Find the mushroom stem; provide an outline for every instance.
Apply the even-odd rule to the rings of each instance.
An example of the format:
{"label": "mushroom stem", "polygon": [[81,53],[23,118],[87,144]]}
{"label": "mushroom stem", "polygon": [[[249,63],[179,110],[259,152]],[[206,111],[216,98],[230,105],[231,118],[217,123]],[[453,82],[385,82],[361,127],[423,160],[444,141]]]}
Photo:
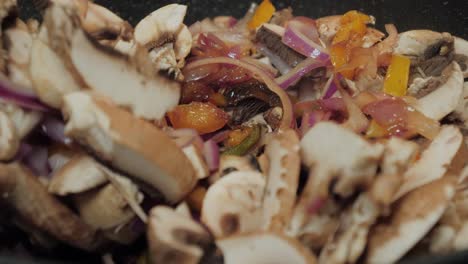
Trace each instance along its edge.
{"label": "mushroom stem", "polygon": [[96,231],[85,223],[70,210],[48,193],[46,189],[30,171],[15,162],[11,164],[0,164],[0,186],[1,198],[5,204],[13,210],[22,221],[42,231],[58,240],[70,245],[84,250],[91,251],[96,250],[100,243]]}

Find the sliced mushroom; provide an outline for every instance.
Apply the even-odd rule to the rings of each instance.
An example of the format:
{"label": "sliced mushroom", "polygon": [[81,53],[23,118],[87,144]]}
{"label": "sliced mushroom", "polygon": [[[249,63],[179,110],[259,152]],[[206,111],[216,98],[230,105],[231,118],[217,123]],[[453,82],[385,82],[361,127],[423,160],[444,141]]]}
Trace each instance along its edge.
{"label": "sliced mushroom", "polygon": [[383,174],[395,175],[404,172],[409,164],[415,160],[419,150],[419,146],[414,142],[401,139],[397,137],[391,137],[385,145],[385,149],[381,167],[382,173]]}
{"label": "sliced mushroom", "polygon": [[380,212],[380,209],[377,203],[367,194],[363,193],[356,199],[351,208],[343,213],[340,218],[340,224],[334,235],[330,238],[321,251],[319,259],[319,263],[332,263],[336,264],[343,263],[356,263],[363,252],[366,246],[370,227],[375,223]]}
{"label": "sliced mushroom", "polygon": [[125,39],[128,39],[132,37],[133,30],[130,24],[106,8],[87,0],[74,1],[62,0],[48,0],[52,3],[70,8],[76,8],[80,15],[80,19],[84,29],[92,36],[97,39],[115,39],[121,37]]}
{"label": "sliced mushroom", "polygon": [[463,91],[457,106],[453,114],[455,118],[455,121],[458,121],[459,123],[460,128],[464,131],[468,131],[468,82],[465,82],[463,87]]}
{"label": "sliced mushroom", "polygon": [[128,112],[119,108],[104,98],[82,92],[70,93],[64,97],[64,104],[63,113],[68,121],[65,128],[65,133],[90,149],[101,159],[110,163],[117,168],[148,184],[162,193],[168,201],[173,203],[178,201],[192,190],[197,180],[194,168],[182,151],[170,137],[150,123],[135,117]]}
{"label": "sliced mushroom", "polygon": [[386,215],[393,198],[396,193],[403,182],[401,174],[406,170],[408,165],[413,161],[417,153],[418,147],[416,143],[407,141],[397,138],[391,138],[385,145],[385,149],[381,167],[381,174],[376,177],[371,186],[367,191],[361,193],[350,208],[346,209],[340,216],[340,223],[334,233],[326,243],[321,251],[319,262],[324,263],[356,263],[365,250],[370,229],[376,222],[379,216]]}
{"label": "sliced mushroom", "polygon": [[465,40],[461,38],[455,37],[454,44],[455,61],[459,64],[461,69],[462,69],[465,78],[468,78],[468,41]]}
{"label": "sliced mushroom", "polygon": [[6,102],[0,102],[0,110],[4,112],[8,116],[12,122],[15,128],[18,138],[22,139],[28,135],[39,123],[42,119],[43,116],[42,113],[35,111],[23,109],[15,104]]}
{"label": "sliced mushroom", "polygon": [[[71,92],[80,90],[82,85],[74,78],[72,73],[67,69],[64,62],[57,53],[39,38],[33,39],[31,54],[30,71],[34,89],[41,101],[55,108],[59,108],[62,106],[63,96],[64,95]],[[45,27],[40,28],[44,31]]]}
{"label": "sliced mushroom", "polygon": [[211,238],[208,232],[198,223],[189,217],[179,213],[168,207],[164,206],[157,206],[150,211],[150,219],[149,219],[147,235],[149,246],[149,258],[151,263],[184,264],[194,264],[198,263],[203,255],[204,251],[211,243]]}
{"label": "sliced mushroom", "polygon": [[89,225],[96,229],[104,229],[102,230],[113,228],[126,223],[134,217],[135,215],[133,211],[128,205],[126,201],[119,192],[112,184],[109,183],[94,190],[74,195],[74,202],[78,210],[80,217]]}
{"label": "sliced mushroom", "polygon": [[148,49],[153,49],[169,42],[174,42],[176,59],[184,59],[190,52],[192,42],[192,38],[190,33],[187,28],[183,23],[184,18],[187,10],[187,5],[171,4],[158,9],[140,21],[135,28],[135,39],[137,43],[144,46]]}
{"label": "sliced mushroom", "polygon": [[453,177],[448,176],[421,187],[413,191],[400,200],[396,205],[389,221],[379,223],[370,233],[367,260],[368,263],[380,263],[384,260],[389,263],[393,263],[397,261],[402,257],[422,239],[439,220],[453,196],[455,194]]}
{"label": "sliced mushroom", "polygon": [[296,264],[314,264],[317,262],[315,256],[297,240],[285,236],[278,233],[263,233],[253,233],[233,236],[223,239],[217,240],[216,243],[219,249],[223,252],[224,258],[224,263],[229,264],[245,263],[268,264],[279,264],[283,263]]}
{"label": "sliced mushroom", "polygon": [[[379,144],[372,144],[353,132],[334,123],[328,122],[320,122],[305,134],[300,143],[302,160],[307,166],[311,168],[309,178],[294,211],[293,217],[290,223],[289,230],[290,234],[299,235],[308,224],[314,230],[317,222],[316,220],[309,223],[313,217],[308,212],[310,204],[316,201],[327,200],[330,189],[332,193],[347,197],[355,193],[355,188],[363,186],[365,187],[371,184],[377,172],[378,164],[385,148]],[[330,219],[329,214],[324,214],[322,219]],[[318,221],[320,226],[322,221]]]}
{"label": "sliced mushroom", "polygon": [[432,58],[438,55],[444,56],[453,51],[454,38],[448,32],[441,33],[428,30],[411,30],[399,34],[399,38],[397,46],[395,49],[395,53],[404,55],[410,57],[412,61],[412,64],[417,64]]}
{"label": "sliced mushroom", "polygon": [[131,25],[105,7],[96,4],[92,2],[88,2],[88,6],[87,11],[84,17],[81,21],[84,29],[92,36],[97,39],[114,39],[119,38],[128,39],[132,37],[133,33],[133,29]]}
{"label": "sliced mushroom", "polygon": [[300,171],[299,139],[295,130],[287,130],[274,135],[270,142],[266,146],[265,152],[269,160],[270,165],[266,179],[265,194],[263,200],[263,229],[280,232],[287,226],[292,215],[293,209],[295,203]]}
{"label": "sliced mushroom", "polygon": [[170,75],[174,74],[177,79],[182,79],[180,69],[184,64],[184,59],[189,55],[192,45],[192,36],[187,27],[183,23],[184,18],[187,10],[187,5],[170,4],[162,7],[152,13],[140,21],[135,28],[135,39],[138,44],[145,47],[150,51],[151,59],[156,66],[157,70],[164,71],[168,71]]}
{"label": "sliced mushroom", "polygon": [[29,69],[31,50],[33,37],[25,23],[19,19],[17,19],[14,26],[5,30],[3,38],[4,46],[5,50],[7,50],[7,70],[9,78],[12,82],[18,84],[25,92],[32,93],[32,84]]}
{"label": "sliced mushroom", "polygon": [[201,220],[209,229],[216,238],[225,237],[230,235],[249,232],[257,230],[262,227],[262,200],[264,193],[265,183],[265,179],[260,173],[251,171],[236,171],[225,176],[218,181],[209,188],[205,196],[201,213]]}
{"label": "sliced mushroom", "polygon": [[418,99],[418,103],[413,106],[427,117],[437,120],[440,120],[455,110],[457,107],[463,92],[463,74],[459,66],[456,62],[452,62],[442,73],[441,77],[444,81],[428,94]]}
{"label": "sliced mushroom", "polygon": [[96,231],[90,226],[85,223],[70,210],[53,197],[30,171],[15,162],[10,164],[0,164],[0,185],[1,197],[3,201],[16,215],[22,221],[56,239],[78,248],[90,251],[95,250],[100,243]]}
{"label": "sliced mushroom", "polygon": [[[4,19],[11,15],[16,8],[17,4],[17,0],[5,0],[0,2],[0,24],[3,24]],[[3,41],[0,41],[0,72],[1,72],[5,73],[6,69],[6,63],[5,58],[7,57],[3,45]],[[1,27],[0,28],[0,39],[4,38],[3,37],[3,31]]]}
{"label": "sliced mushroom", "polygon": [[49,183],[48,190],[52,193],[63,196],[71,194],[78,194],[90,190],[107,182],[107,178],[103,171],[99,167],[96,161],[92,158],[83,154],[71,158],[63,167],[55,171]]}
{"label": "sliced mushroom", "polygon": [[[407,170],[403,176],[404,183],[394,198],[394,201],[407,193],[423,185],[441,178],[445,175],[456,156],[460,153],[466,147],[463,143],[463,137],[458,128],[454,126],[444,126],[436,137],[431,143],[428,148],[423,151],[420,158]],[[460,171],[461,167],[457,170]]]}
{"label": "sliced mushroom", "polygon": [[344,196],[350,196],[354,191],[354,189],[360,185],[365,185],[371,182],[376,173],[378,162],[384,150],[383,146],[379,144],[372,144],[353,132],[334,123],[328,122],[321,122],[315,126],[305,134],[301,141],[301,153],[304,164],[312,168],[310,180],[307,184],[305,193],[319,197],[327,197],[331,180],[337,180],[336,184],[332,187],[332,192]]}
{"label": "sliced mushroom", "polygon": [[336,16],[329,16],[320,18],[316,20],[316,23],[320,38],[323,42],[327,44],[327,46],[331,43],[333,39],[341,25],[340,21],[342,16],[338,15],[334,15]]}
{"label": "sliced mushroom", "polygon": [[216,173],[209,177],[209,180],[211,184],[215,183],[217,181],[222,177],[234,171],[259,171],[258,166],[257,160],[252,156],[239,156],[225,155],[221,155],[220,160],[220,164],[218,169]]}
{"label": "sliced mushroom", "polygon": [[8,116],[7,114],[0,110],[0,136],[1,134],[0,141],[0,160],[5,161],[11,160],[16,154],[19,149],[20,143],[20,139],[17,132],[14,124]]}
{"label": "sliced mushroom", "polygon": [[68,70],[78,74],[73,76],[84,82],[88,88],[110,98],[119,105],[130,109],[136,116],[148,119],[162,119],[166,112],[178,104],[180,93],[180,84],[152,72],[147,53],[132,59],[112,49],[100,45],[87,35],[80,27],[74,12],[64,7],[51,6],[47,11],[44,20],[47,27],[51,42],[51,48],[58,51]]}

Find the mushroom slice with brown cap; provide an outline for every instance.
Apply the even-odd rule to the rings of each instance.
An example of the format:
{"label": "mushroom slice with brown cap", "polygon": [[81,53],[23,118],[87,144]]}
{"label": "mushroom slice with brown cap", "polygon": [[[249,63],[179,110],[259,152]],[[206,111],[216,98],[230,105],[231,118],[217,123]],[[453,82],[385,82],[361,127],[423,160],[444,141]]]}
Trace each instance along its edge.
{"label": "mushroom slice with brown cap", "polygon": [[31,50],[33,37],[25,23],[19,19],[16,19],[14,26],[9,28],[4,31],[3,42],[5,50],[7,50],[7,70],[9,78],[12,82],[19,85],[18,88],[22,88],[25,92],[32,93],[32,84],[29,69]]}
{"label": "mushroom slice with brown cap", "polygon": [[411,58],[413,64],[417,64],[423,61],[425,61],[438,55],[444,56],[453,51],[454,38],[450,34],[445,32],[443,33],[427,30],[411,30],[399,34],[399,39],[394,52]]}
{"label": "mushroom slice with brown cap", "polygon": [[212,184],[219,180],[222,177],[234,171],[259,171],[258,164],[256,158],[252,156],[243,156],[225,155],[221,155],[219,167],[217,171],[213,175],[208,178],[209,182]]}
{"label": "mushroom slice with brown cap", "polygon": [[435,120],[440,120],[455,110],[457,107],[463,92],[463,74],[459,65],[455,62],[453,62],[443,70],[441,78],[444,80],[437,88],[426,95],[418,99],[417,103],[413,105],[416,109],[425,115],[425,116]]}
{"label": "mushroom slice with brown cap", "polygon": [[454,126],[443,126],[441,130],[434,140],[431,143],[428,148],[423,151],[420,158],[404,173],[403,178],[404,183],[400,188],[394,199],[395,200],[401,197],[407,193],[423,185],[443,177],[458,154],[459,156],[464,154],[459,152],[466,147],[463,143],[463,137],[458,128]]}
{"label": "mushroom slice with brown cap", "polygon": [[343,263],[356,263],[363,252],[367,243],[367,238],[370,228],[375,222],[380,213],[379,205],[366,193],[362,193],[356,200],[351,207],[340,216],[340,224],[336,232],[330,238],[321,251],[319,259],[319,263],[331,263],[336,264]]}
{"label": "mushroom slice with brown cap", "polygon": [[174,73],[176,78],[181,78],[180,69],[184,64],[184,59],[189,55],[192,45],[192,36],[187,27],[183,23],[184,18],[187,10],[187,5],[170,4],[162,7],[155,11],[140,21],[135,28],[135,39],[138,44],[147,48],[150,52],[151,59],[156,66],[158,70],[164,71],[168,70],[170,74]]}
{"label": "mushroom slice with brown cap", "polygon": [[459,122],[461,123],[457,123],[463,131],[468,131],[468,82],[465,82],[463,87],[463,91],[457,106],[455,110],[452,114],[454,115],[454,119]]}
{"label": "mushroom slice with brown cap", "polygon": [[193,166],[182,151],[168,135],[150,123],[136,117],[101,97],[83,92],[76,92],[65,95],[63,113],[68,121],[65,128],[65,133],[87,147],[101,159],[111,164],[116,168],[148,184],[162,193],[167,200],[172,203],[177,202],[192,190],[197,180]]}
{"label": "mushroom slice with brown cap", "polygon": [[[302,159],[305,165],[311,168],[309,178],[294,211],[293,217],[290,223],[289,230],[291,234],[299,234],[309,221],[310,217],[308,206],[315,201],[326,200],[329,194],[329,190],[334,193],[346,197],[352,195],[357,187],[370,185],[372,182],[377,172],[377,167],[384,150],[383,146],[379,144],[372,144],[350,130],[344,128],[337,124],[329,122],[320,122],[306,133],[300,142]],[[331,182],[336,181],[330,190]]]}
{"label": "mushroom slice with brown cap", "polygon": [[175,211],[172,208],[164,206],[158,206],[151,209],[148,225],[147,235],[149,247],[149,258],[151,263],[178,264],[194,264],[198,263],[203,255],[204,251],[211,243],[211,238],[208,232],[198,223],[189,217]]}
{"label": "mushroom slice with brown cap", "polygon": [[0,101],[0,111],[4,112],[10,119],[14,125],[16,130],[17,135],[21,140],[25,137],[40,123],[43,116],[42,113],[35,111],[23,109],[15,104],[4,101]]}
{"label": "mushroom slice with brown cap", "polygon": [[266,179],[265,194],[263,200],[263,219],[264,217],[263,229],[280,232],[287,226],[292,215],[293,209],[295,202],[300,170],[299,139],[295,130],[287,130],[282,132],[275,134],[266,146],[265,153],[269,160],[269,167]]}
{"label": "mushroom slice with brown cap", "polygon": [[386,214],[394,196],[403,181],[401,175],[412,161],[417,153],[418,146],[414,143],[397,138],[391,138],[385,145],[385,150],[381,168],[381,173],[377,176],[369,189],[359,195],[350,208],[346,209],[340,216],[340,223],[337,229],[324,246],[321,252],[319,259],[319,263],[356,263],[364,251],[367,244],[367,239],[371,228],[375,223],[379,216]]}
{"label": "mushroom slice with brown cap", "polygon": [[455,192],[454,186],[455,182],[454,177],[447,176],[443,178],[421,187],[411,192],[397,202],[395,206],[389,221],[382,222],[372,229],[370,233],[367,258],[367,263],[393,263],[397,261],[401,258],[429,232],[433,226],[437,223],[447,207]]}
{"label": "mushroom slice with brown cap", "polygon": [[5,112],[1,111],[0,112],[0,160],[5,161],[11,160],[16,154],[19,148],[20,144],[20,139],[17,132],[14,124]]}
{"label": "mushroom slice with brown cap", "polygon": [[190,52],[192,41],[191,35],[187,28],[183,23],[184,18],[187,10],[187,5],[171,4],[160,8],[150,14],[139,22],[135,28],[135,39],[137,43],[144,46],[149,50],[169,42],[174,42],[176,59],[184,59]]}
{"label": "mushroom slice with brown cap", "polygon": [[145,56],[135,56],[139,59],[132,59],[112,49],[102,46],[94,40],[81,29],[75,13],[71,10],[64,7],[52,6],[47,10],[44,20],[47,27],[52,48],[58,51],[69,71],[76,72],[78,76],[74,76],[78,80],[83,81],[88,88],[110,98],[120,106],[128,108],[138,117],[142,117],[146,119],[162,119],[166,112],[178,104],[180,93],[180,84],[151,71],[151,66],[145,50]]}
{"label": "mushroom slice with brown cap", "polygon": [[468,41],[465,40],[461,38],[455,37],[454,45],[455,61],[459,64],[461,69],[463,72],[464,78],[468,78]]}
{"label": "mushroom slice with brown cap", "polygon": [[53,173],[53,175],[49,183],[48,190],[52,193],[63,196],[71,194],[78,194],[90,190],[103,184],[108,181],[106,176],[94,159],[84,154],[80,154],[73,157],[62,167]]}
{"label": "mushroom slice with brown cap", "polygon": [[[3,20],[9,16],[15,9],[17,5],[17,1],[15,0],[4,0],[0,2],[0,24],[3,24]],[[5,60],[6,56],[6,52],[4,49],[3,44],[4,46],[3,41],[0,41],[0,72],[5,72],[6,68],[6,62]],[[1,27],[0,28],[0,39],[3,38],[3,31]]]}
{"label": "mushroom slice with brown cap", "polygon": [[[81,89],[81,84],[74,78],[72,73],[67,69],[64,62],[57,53],[38,37],[33,40],[32,48],[31,52],[30,71],[34,89],[40,100],[50,106],[56,108],[60,108],[62,105],[63,95]],[[42,26],[41,30],[45,30],[45,26]]]}
{"label": "mushroom slice with brown cap", "polygon": [[4,203],[13,210],[14,214],[22,221],[56,239],[74,247],[90,251],[95,250],[99,244],[98,236],[95,230],[84,222],[70,210],[53,197],[30,171],[15,162],[10,164],[0,164],[0,187],[1,197]]}
{"label": "mushroom slice with brown cap", "polygon": [[255,231],[262,227],[262,200],[264,193],[265,183],[265,179],[259,172],[247,171],[236,171],[225,176],[218,181],[209,188],[204,198],[201,214],[201,220],[209,229],[216,238],[225,237],[230,235]]}
{"label": "mushroom slice with brown cap", "polygon": [[134,218],[135,214],[128,204],[126,200],[112,184],[108,183],[103,186],[93,190],[74,195],[73,199],[81,218],[87,223],[94,228],[104,230],[116,227],[126,223]]}
{"label": "mushroom slice with brown cap", "polygon": [[49,0],[51,3],[77,9],[80,15],[80,19],[84,29],[88,33],[96,39],[115,39],[120,37],[127,39],[132,37],[133,30],[130,24],[106,8],[87,0],[75,0],[71,1],[67,0]]}
{"label": "mushroom slice with brown cap", "polygon": [[231,236],[227,238],[217,240],[216,244],[223,254],[224,258],[224,263],[229,264],[245,263],[268,264],[281,264],[285,263],[292,264],[314,264],[317,262],[315,256],[297,240],[285,236],[278,233],[257,232],[248,234]]}

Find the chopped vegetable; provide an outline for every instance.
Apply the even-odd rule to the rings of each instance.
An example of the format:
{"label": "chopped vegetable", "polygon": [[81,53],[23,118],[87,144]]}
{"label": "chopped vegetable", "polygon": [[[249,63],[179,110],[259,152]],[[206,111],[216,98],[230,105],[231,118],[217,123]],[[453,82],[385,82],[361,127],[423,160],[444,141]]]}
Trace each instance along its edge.
{"label": "chopped vegetable", "polygon": [[402,96],[406,95],[406,92],[408,84],[410,65],[411,64],[410,59],[404,56],[400,55],[392,55],[391,63],[387,70],[387,73],[384,84],[384,92],[391,95],[396,96]]}
{"label": "chopped vegetable", "polygon": [[233,147],[228,148],[221,154],[226,155],[244,156],[258,141],[260,139],[261,133],[261,127],[257,125],[257,126],[252,127],[250,134],[240,143],[237,145]]}
{"label": "chopped vegetable", "polygon": [[371,23],[372,21],[371,17],[357,11],[353,10],[349,11],[342,16],[340,22],[341,25],[333,40],[333,44],[337,44],[343,42],[349,41],[353,39],[357,40],[362,37],[365,33],[367,28],[367,24]]}
{"label": "chopped vegetable", "polygon": [[268,22],[271,18],[276,10],[274,6],[270,1],[271,0],[263,0],[262,2],[257,8],[252,18],[249,22],[247,27],[251,30],[255,29],[260,26],[264,23]]}
{"label": "chopped vegetable", "polygon": [[371,138],[379,138],[387,136],[388,134],[387,130],[381,126],[374,120],[372,120],[366,132],[366,137]]}
{"label": "chopped vegetable", "polygon": [[169,119],[174,128],[192,128],[196,130],[201,134],[211,133],[220,129],[227,123],[228,119],[228,115],[224,111],[209,103],[192,102],[192,103],[184,105],[179,105],[172,111],[168,113]]}
{"label": "chopped vegetable", "polygon": [[233,130],[228,134],[228,138],[224,141],[224,145],[227,147],[234,147],[238,145],[248,136],[249,136],[252,131],[253,128],[251,127],[244,127],[237,129]]}
{"label": "chopped vegetable", "polygon": [[300,17],[292,20],[288,21],[285,32],[282,38],[282,42],[292,49],[305,56],[317,59],[323,61],[327,61],[329,57],[325,49],[319,44],[320,42],[315,22],[314,20],[307,18]]}

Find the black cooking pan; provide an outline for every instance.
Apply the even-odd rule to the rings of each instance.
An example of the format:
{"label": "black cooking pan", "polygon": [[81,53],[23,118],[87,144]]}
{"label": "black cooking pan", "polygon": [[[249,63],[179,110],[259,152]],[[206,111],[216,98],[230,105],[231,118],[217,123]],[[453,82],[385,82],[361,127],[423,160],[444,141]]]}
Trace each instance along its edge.
{"label": "black cooking pan", "polygon": [[[383,28],[384,23],[394,23],[399,31],[405,31],[411,29],[431,29],[437,31],[446,31],[463,38],[468,39],[468,0],[301,0],[271,0],[277,8],[292,7],[295,15],[302,15],[312,17],[318,17],[336,14],[341,14],[349,10],[354,9],[373,15],[377,18],[378,27]],[[96,2],[105,6],[133,24],[137,22],[147,14],[164,5],[171,3],[181,3],[189,5],[187,20],[188,25],[200,19],[221,15],[232,15],[240,18],[246,11],[251,1],[261,1],[259,0],[199,0],[185,1],[179,0],[175,1],[167,0],[158,1],[128,0],[96,0]],[[432,264],[439,263],[468,263],[468,251],[445,256],[425,256],[413,258],[403,261],[403,263],[428,263]],[[38,17],[38,13],[34,9],[31,0],[18,0],[21,7],[21,16],[25,18],[32,17]],[[14,263],[18,264],[41,263],[51,263],[46,260],[36,260],[32,262],[6,256],[0,256],[0,263]],[[79,260],[75,263],[90,263],[98,260],[90,259],[77,252],[69,252],[74,256],[68,259]]]}

